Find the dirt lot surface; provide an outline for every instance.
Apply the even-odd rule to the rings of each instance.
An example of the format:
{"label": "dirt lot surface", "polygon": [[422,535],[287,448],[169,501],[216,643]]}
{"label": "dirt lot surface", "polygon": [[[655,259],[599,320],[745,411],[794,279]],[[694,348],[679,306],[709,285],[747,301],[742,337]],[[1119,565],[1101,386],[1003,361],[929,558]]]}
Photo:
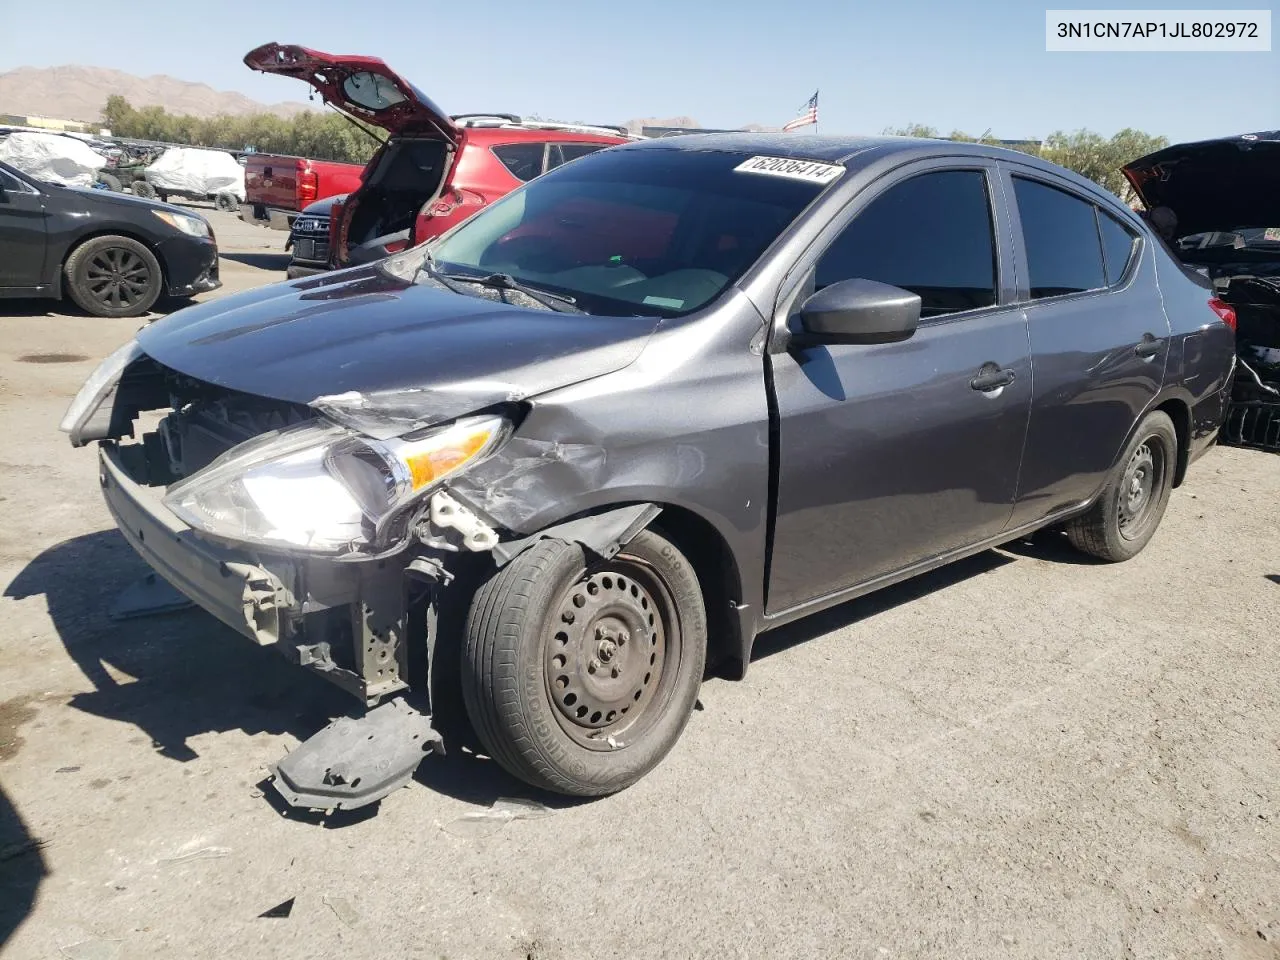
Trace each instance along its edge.
{"label": "dirt lot surface", "polygon": [[[100,321],[22,302],[0,320],[0,823],[0,954],[8,958],[508,958],[663,957],[1246,958],[1280,957],[1280,457],[1219,447],[1195,467],[1146,553],[1119,567],[1088,564],[1051,536],[984,555],[762,639],[745,683],[709,679],[683,741],[653,775],[616,797],[576,805],[531,794],[484,759],[459,751],[425,762],[415,781],[370,812],[322,818],[286,814],[263,791],[266,766],[349,704],[344,696],[193,610],[121,623],[106,616],[113,599],[145,569],[112,527],[98,493],[93,452],[72,450],[54,426],[94,362],[131,335],[138,321]],[[283,236],[212,214],[224,250],[224,293],[282,277]],[[510,796],[548,804],[535,818],[463,820]],[[258,916],[292,899],[289,916]]]}

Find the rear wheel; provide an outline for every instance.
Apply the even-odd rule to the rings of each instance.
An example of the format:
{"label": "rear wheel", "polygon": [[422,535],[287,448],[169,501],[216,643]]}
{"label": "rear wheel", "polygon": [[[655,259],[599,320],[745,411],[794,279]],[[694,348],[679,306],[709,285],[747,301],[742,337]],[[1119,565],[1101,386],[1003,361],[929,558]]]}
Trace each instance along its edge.
{"label": "rear wheel", "polygon": [[239,206],[239,200],[231,193],[224,192],[218,194],[215,198],[215,205],[216,209],[226,212],[235,212]]}
{"label": "rear wheel", "polygon": [[108,191],[113,192],[122,192],[122,185],[119,179],[113,175],[105,173],[99,173],[98,178]]}
{"label": "rear wheel", "polygon": [[1104,560],[1115,562],[1127,560],[1138,554],[1152,538],[1164,514],[1173,485],[1173,474],[1178,452],[1176,430],[1167,414],[1156,410],[1146,416],[1113,469],[1100,495],[1088,512],[1068,522],[1066,528],[1068,538],[1077,549]]}
{"label": "rear wheel", "polygon": [[691,563],[669,542],[652,531],[643,531],[611,560],[588,563],[582,546],[545,539],[514,558],[475,593],[468,622],[462,665],[463,698],[478,737],[492,757],[514,775],[535,786],[570,795],[587,796],[607,794],[625,788],[656,766],[678,739],[693,708],[704,667],[707,629],[700,587]]}
{"label": "rear wheel", "polygon": [[148,199],[154,199],[156,196],[156,190],[150,183],[142,179],[134,181],[131,188],[134,195],[141,198]]}
{"label": "rear wheel", "polygon": [[67,291],[74,302],[87,312],[100,317],[126,317],[146,313],[161,294],[163,277],[159,262],[148,248],[136,240],[119,236],[102,236],[90,239],[72,251],[65,264],[64,271]]}

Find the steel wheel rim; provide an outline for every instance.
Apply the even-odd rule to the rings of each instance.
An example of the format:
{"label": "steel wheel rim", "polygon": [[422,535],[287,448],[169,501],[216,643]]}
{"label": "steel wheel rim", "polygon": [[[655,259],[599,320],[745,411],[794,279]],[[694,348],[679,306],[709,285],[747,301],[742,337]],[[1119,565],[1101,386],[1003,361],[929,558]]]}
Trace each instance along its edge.
{"label": "steel wheel rim", "polygon": [[590,749],[609,751],[623,748],[643,736],[662,716],[674,688],[682,653],[682,637],[671,594],[653,568],[639,559],[619,556],[609,563],[586,570],[555,602],[544,634],[543,662],[547,693],[558,724],[575,742]]}
{"label": "steel wheel rim", "polygon": [[85,284],[94,300],[111,310],[134,307],[144,300],[150,289],[152,278],[151,270],[143,258],[133,250],[120,247],[108,247],[94,253],[87,262],[85,273]]}
{"label": "steel wheel rim", "polygon": [[1128,540],[1134,540],[1142,537],[1150,527],[1164,479],[1166,460],[1164,447],[1154,435],[1145,439],[1133,452],[1122,475],[1119,501],[1117,507],[1117,524],[1121,536]]}

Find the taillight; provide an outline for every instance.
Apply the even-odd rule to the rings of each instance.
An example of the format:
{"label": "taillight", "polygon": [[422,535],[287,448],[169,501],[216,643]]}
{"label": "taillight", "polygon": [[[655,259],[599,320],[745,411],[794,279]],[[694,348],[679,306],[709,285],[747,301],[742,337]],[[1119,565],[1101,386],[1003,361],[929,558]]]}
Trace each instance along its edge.
{"label": "taillight", "polygon": [[1234,331],[1237,329],[1237,317],[1236,312],[1233,307],[1219,298],[1216,297],[1209,300],[1208,304],[1210,308],[1218,317],[1224,323]]}
{"label": "taillight", "polygon": [[313,171],[308,170],[300,172],[298,180],[297,190],[300,207],[306,206],[317,199],[318,193],[318,175]]}

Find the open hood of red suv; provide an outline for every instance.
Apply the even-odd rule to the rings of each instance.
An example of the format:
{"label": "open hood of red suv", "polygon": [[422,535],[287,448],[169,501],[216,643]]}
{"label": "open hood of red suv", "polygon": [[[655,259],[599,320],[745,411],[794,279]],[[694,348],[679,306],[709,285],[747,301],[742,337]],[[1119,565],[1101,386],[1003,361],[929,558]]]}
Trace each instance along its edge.
{"label": "open hood of red suv", "polygon": [[331,54],[295,45],[268,43],[252,50],[243,58],[246,65],[257,71],[295,77],[309,83],[330,105],[357,118],[381,127],[393,134],[435,134],[455,144],[459,141],[460,131],[448,116],[423,93],[377,58]]}

